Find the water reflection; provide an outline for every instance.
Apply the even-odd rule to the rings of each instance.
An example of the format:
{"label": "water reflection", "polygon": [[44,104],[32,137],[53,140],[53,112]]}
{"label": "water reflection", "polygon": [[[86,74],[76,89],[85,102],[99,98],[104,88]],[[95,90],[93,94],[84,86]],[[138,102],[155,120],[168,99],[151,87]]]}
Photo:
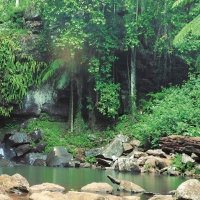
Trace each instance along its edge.
{"label": "water reflection", "polygon": [[[174,190],[183,182],[187,179],[186,178],[180,177],[173,177],[150,174],[121,173],[111,170],[100,170],[77,168],[62,168],[46,167],[30,166],[20,165],[12,168],[4,167],[0,168],[0,173],[3,174],[14,175],[12,174],[19,173],[27,179],[31,186],[36,184],[40,184],[46,182],[58,184],[66,188],[67,191],[72,189],[78,191],[85,185],[94,182],[106,182],[114,187],[116,195],[122,195],[122,193],[117,192],[117,185],[112,183],[107,177],[108,174],[120,180],[127,180],[133,182],[148,191],[156,193],[167,194],[169,191]],[[143,200],[148,199],[144,195],[140,198]]]}

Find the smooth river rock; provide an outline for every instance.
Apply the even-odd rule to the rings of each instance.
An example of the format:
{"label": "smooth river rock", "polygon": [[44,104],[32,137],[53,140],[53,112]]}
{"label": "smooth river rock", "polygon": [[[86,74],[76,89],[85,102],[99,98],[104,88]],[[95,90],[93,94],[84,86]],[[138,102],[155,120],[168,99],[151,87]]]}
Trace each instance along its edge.
{"label": "smooth river rock", "polygon": [[34,193],[30,195],[29,200],[73,200],[71,199],[65,195],[59,192],[54,192],[45,191],[38,193]]}
{"label": "smooth river rock", "polygon": [[173,200],[173,199],[172,195],[156,195],[151,198],[148,200]]}
{"label": "smooth river rock", "polygon": [[44,191],[57,192],[61,192],[61,193],[65,191],[65,188],[59,185],[51,183],[44,183],[42,184],[34,185],[30,187],[30,193],[40,192]]}
{"label": "smooth river rock", "polygon": [[124,180],[122,180],[121,179],[120,184],[117,190],[120,191],[124,191],[134,193],[141,193],[145,192],[145,190],[139,186],[135,184],[132,182]]}
{"label": "smooth river rock", "polygon": [[25,192],[25,193],[29,191],[29,185],[28,181],[24,177],[19,174],[14,174],[13,176],[5,175],[7,174],[2,174],[0,177],[0,186],[2,186],[6,192],[15,193],[21,193]]}
{"label": "smooth river rock", "polygon": [[184,182],[180,185],[179,186],[177,189],[175,194],[176,200],[200,200],[200,182],[196,179],[191,179],[189,180],[188,180]]}
{"label": "smooth river rock", "polygon": [[12,200],[9,196],[2,194],[0,194],[0,200]]}
{"label": "smooth river rock", "polygon": [[98,183],[94,182],[90,184],[88,184],[85,186],[81,188],[81,192],[88,192],[103,193],[112,194],[114,192],[114,188],[110,185],[107,183]]}
{"label": "smooth river rock", "polygon": [[109,200],[108,198],[102,195],[93,193],[85,192],[79,192],[69,191],[65,196],[70,200]]}

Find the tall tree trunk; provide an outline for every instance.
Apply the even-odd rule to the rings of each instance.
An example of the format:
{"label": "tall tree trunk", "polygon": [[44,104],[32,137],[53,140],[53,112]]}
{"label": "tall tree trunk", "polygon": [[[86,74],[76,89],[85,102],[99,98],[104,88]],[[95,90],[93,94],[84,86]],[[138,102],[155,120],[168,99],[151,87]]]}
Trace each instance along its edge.
{"label": "tall tree trunk", "polygon": [[70,98],[71,96],[70,101],[70,127],[71,133],[73,133],[74,123],[74,116],[73,118],[74,114],[74,102],[72,101],[74,101],[73,86],[73,79],[71,82],[71,87],[70,94],[71,92]]}
{"label": "tall tree trunk", "polygon": [[[167,48],[165,48],[164,51],[164,56],[163,54],[164,60],[164,67],[163,76],[164,84],[165,88],[167,85],[167,81],[168,83],[167,79],[167,75],[168,71],[167,67],[168,69],[167,62],[167,56],[168,58]],[[166,0],[165,1],[164,5],[164,9],[165,15],[164,13],[165,19],[167,18],[166,14],[167,16],[166,9],[167,5]],[[168,26],[164,25],[164,29],[163,34],[165,36],[167,36],[167,27]]]}
{"label": "tall tree trunk", "polygon": [[[91,105],[91,109],[89,109],[88,114],[88,118],[89,126],[91,130],[94,130],[96,122],[95,109],[96,98],[95,100],[93,97],[93,84],[92,82],[89,86],[89,97],[91,100],[90,105],[91,103],[90,107]],[[96,93],[95,94],[96,96]]]}
{"label": "tall tree trunk", "polygon": [[136,101],[135,103],[136,99],[136,48],[134,47],[132,48],[131,49],[131,67],[130,82],[130,89],[131,105],[131,114],[134,115],[136,106]]}
{"label": "tall tree trunk", "polygon": [[[131,75],[130,80],[130,90],[131,106],[131,114],[134,115],[136,108],[136,49],[135,44],[131,49],[131,72],[130,77]],[[139,1],[137,0],[136,4],[135,13],[135,20],[137,24],[138,16],[138,11]],[[137,32],[137,25],[136,23],[135,31]]]}
{"label": "tall tree trunk", "polygon": [[19,0],[16,0],[16,7],[19,7]]}

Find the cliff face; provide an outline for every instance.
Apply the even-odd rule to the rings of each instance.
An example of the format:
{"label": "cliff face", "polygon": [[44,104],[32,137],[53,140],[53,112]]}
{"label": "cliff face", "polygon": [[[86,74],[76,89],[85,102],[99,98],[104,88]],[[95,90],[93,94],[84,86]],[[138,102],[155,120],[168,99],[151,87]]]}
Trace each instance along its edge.
{"label": "cliff face", "polygon": [[67,98],[64,94],[60,94],[58,90],[56,90],[52,87],[50,83],[48,83],[38,88],[34,88],[29,90],[23,101],[23,107],[21,108],[16,104],[12,114],[18,115],[37,116],[41,114],[41,112],[44,112],[50,115],[57,115],[65,117],[69,116],[68,115],[68,107]]}

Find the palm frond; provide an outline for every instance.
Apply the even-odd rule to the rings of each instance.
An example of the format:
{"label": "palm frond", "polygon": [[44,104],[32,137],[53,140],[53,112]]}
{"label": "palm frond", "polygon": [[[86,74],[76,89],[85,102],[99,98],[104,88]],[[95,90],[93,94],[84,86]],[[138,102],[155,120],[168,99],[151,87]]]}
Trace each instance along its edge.
{"label": "palm frond", "polygon": [[186,5],[191,2],[194,2],[194,0],[178,0],[175,2],[174,3],[172,7],[173,8]]}
{"label": "palm frond", "polygon": [[186,24],[182,29],[175,37],[173,41],[174,46],[176,46],[181,43],[181,42],[188,33],[191,32],[191,34],[196,36],[200,36],[200,15],[197,16],[197,17],[193,19],[190,23]]}

